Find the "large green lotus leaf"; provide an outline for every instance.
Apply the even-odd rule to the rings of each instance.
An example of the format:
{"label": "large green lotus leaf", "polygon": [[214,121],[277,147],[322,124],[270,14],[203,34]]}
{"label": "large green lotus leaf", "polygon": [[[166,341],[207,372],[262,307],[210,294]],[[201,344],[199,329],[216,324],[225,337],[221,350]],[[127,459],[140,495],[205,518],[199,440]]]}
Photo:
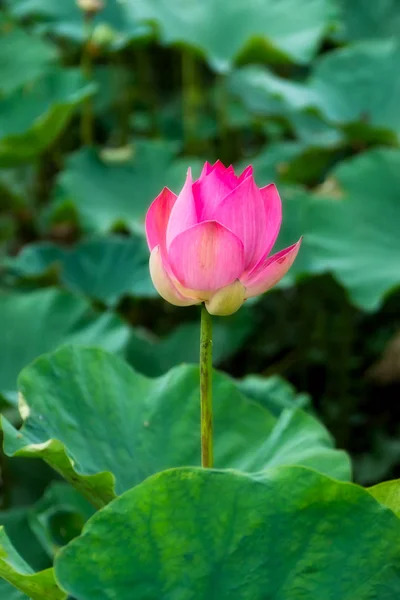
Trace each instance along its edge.
{"label": "large green lotus leaf", "polygon": [[65,343],[97,344],[111,351],[123,351],[129,337],[129,329],[116,315],[109,313],[97,314],[86,300],[55,289],[46,289],[24,294],[11,293],[0,295],[0,391],[10,402],[16,399],[17,377],[22,368],[43,353],[52,350]]}
{"label": "large green lotus leaf", "polygon": [[[12,15],[19,19],[34,18],[39,25],[41,30],[81,43],[86,39],[86,35],[83,15],[76,0],[65,0],[54,2],[54,0],[6,0]],[[149,27],[137,24],[131,19],[124,2],[117,0],[106,0],[103,8],[94,18],[93,23],[95,31],[100,28],[111,33],[113,39],[113,43],[117,48],[131,40],[149,34]]]}
{"label": "large green lotus leaf", "polygon": [[[293,148],[297,146],[300,154],[308,147],[329,148],[340,145],[343,141],[343,134],[337,127],[326,122],[317,111],[318,99],[313,89],[305,83],[287,80],[279,77],[264,67],[253,65],[236,70],[229,77],[228,84],[232,94],[240,99],[243,104],[250,112],[260,116],[271,116],[284,118],[289,128],[292,129],[298,141],[294,142],[285,142],[278,145],[283,148],[292,146]],[[263,160],[269,162],[269,144],[265,153],[255,157],[261,165]]]}
{"label": "large green lotus leaf", "polygon": [[[169,182],[168,176],[173,164],[173,159],[176,153],[176,145],[162,141],[146,141],[135,142],[132,156],[123,164],[111,164],[100,157],[94,150],[84,149],[69,157],[66,168],[60,175],[53,205],[53,212],[64,210],[66,206],[72,206],[76,211],[82,227],[87,230],[104,232],[122,223],[131,229],[142,231],[146,212],[151,202]],[[184,173],[180,183],[184,181]]]}
{"label": "large green lotus leaf", "polygon": [[120,600],[164,598],[171,600],[207,600],[212,597],[221,600],[314,600],[318,598],[344,600],[393,600],[400,595],[400,521],[359,486],[332,480],[316,472],[300,467],[267,470],[261,479],[238,473],[200,469],[175,469],[155,475],[117,499],[88,522],[82,536],[63,549],[56,559],[56,577],[62,587],[79,600],[106,600],[116,597]]}
{"label": "large green lotus leaf", "polygon": [[[132,334],[126,353],[127,360],[137,371],[149,376],[159,376],[178,364],[185,363],[199,363],[199,347],[200,326],[198,321],[185,323],[177,326],[170,334],[159,340],[154,340],[154,335],[150,336],[147,332],[136,329]],[[252,332],[258,327],[259,321],[250,307],[243,307],[240,311],[229,317],[215,318],[213,324],[213,362],[216,366],[231,356],[240,349]]]}
{"label": "large green lotus leaf", "polygon": [[369,0],[336,0],[340,9],[339,22],[339,27],[334,36],[342,40],[350,41],[361,40],[370,40],[376,38],[399,38],[400,24],[400,5],[398,0],[385,0],[377,2],[372,2]]}
{"label": "large green lotus leaf", "polygon": [[400,206],[398,194],[400,183],[400,150],[377,149],[340,164],[332,173],[333,183],[337,182],[343,191],[343,200],[334,199],[324,211],[321,206],[314,221],[315,233],[310,231],[309,240],[317,269],[324,262],[348,290],[354,302],[367,310],[376,310],[387,294],[400,285],[400,250],[398,234],[398,224],[400,220]]}
{"label": "large green lotus leaf", "polygon": [[308,108],[317,101],[312,91],[304,83],[288,80],[278,76],[268,69],[258,65],[252,65],[236,70],[229,76],[228,83],[230,91],[240,98],[251,112],[262,115],[283,115],[293,111],[300,111]]}
{"label": "large green lotus leaf", "polygon": [[311,138],[308,143],[320,144],[325,146],[336,145],[342,141],[342,134],[335,130],[335,125],[347,129],[349,134],[361,138],[365,136],[372,139],[398,141],[400,133],[400,117],[397,108],[400,102],[400,91],[396,85],[400,58],[400,45],[393,40],[382,40],[373,42],[364,42],[323,54],[318,60],[310,78],[304,81],[290,81],[277,76],[267,69],[260,66],[245,67],[233,73],[229,80],[229,86],[233,93],[238,96],[248,109],[256,114],[282,116],[288,120],[301,140],[307,143],[307,137]]}
{"label": "large green lotus leaf", "polygon": [[20,87],[32,82],[48,70],[50,66],[54,63],[57,57],[57,52],[55,47],[41,38],[25,32],[24,30],[0,24],[0,95],[8,94]]}
{"label": "large green lotus leaf", "polygon": [[[313,148],[317,149],[324,148],[330,149],[342,146],[345,142],[345,134],[338,126],[330,124],[318,114],[311,110],[297,112],[293,110],[286,116],[296,138],[307,148]],[[320,176],[322,169],[318,172],[318,176]],[[305,163],[307,159],[303,159]]]}
{"label": "large green lotus leaf", "polygon": [[390,508],[400,519],[400,480],[394,480],[390,481],[387,481],[368,488],[368,490],[373,496],[377,500],[382,504]]}
{"label": "large green lotus leaf", "polygon": [[16,258],[9,259],[6,264],[11,273],[23,278],[34,278],[41,277],[50,270],[57,270],[61,284],[72,291],[102,302],[108,305],[114,305],[125,295],[131,295],[137,297],[157,297],[149,272],[149,252],[146,242],[142,236],[135,235],[130,237],[114,236],[93,238],[82,241],[70,249],[67,249],[52,243],[43,242],[26,246]]}
{"label": "large green lotus leaf", "polygon": [[[193,366],[180,366],[157,379],[149,379],[135,372],[119,358],[100,349],[87,349],[70,346],[40,358],[22,372],[19,378],[21,416],[25,419],[23,428],[18,431],[3,418],[4,448],[7,455],[41,457],[59,472],[97,506],[105,505],[116,493],[120,494],[154,473],[169,467],[200,464],[199,404],[199,370]],[[215,371],[214,377],[215,457],[217,466],[252,471],[261,471],[270,465],[289,464],[305,464],[342,478],[349,478],[349,464],[346,454],[332,449],[332,439],[323,426],[302,411],[285,414],[278,419],[258,404],[243,397],[231,379]]]}
{"label": "large green lotus leaf", "polygon": [[10,166],[34,159],[55,140],[68,123],[75,109],[81,102],[95,91],[94,85],[84,81],[78,69],[56,69],[32,84],[28,90],[20,89],[0,100],[0,166]]}
{"label": "large green lotus leaf", "polygon": [[258,375],[249,375],[238,381],[237,384],[241,392],[248,397],[258,402],[278,418],[284,410],[289,409],[308,408],[310,404],[310,398],[305,394],[298,394],[290,383],[278,376],[266,377]]}
{"label": "large green lotus leaf", "polygon": [[363,130],[373,130],[389,136],[394,132],[397,142],[400,138],[400,114],[398,108],[400,101],[400,90],[398,84],[398,67],[400,60],[400,45],[394,39],[371,42],[363,42],[333,51],[322,56],[316,65],[309,83],[317,100],[316,106],[330,122],[346,125],[360,124],[355,133],[362,136]]}
{"label": "large green lotus leaf", "polygon": [[22,592],[26,593],[31,600],[62,600],[67,597],[60,589],[55,582],[53,569],[49,569],[35,573],[14,548],[6,534],[3,527],[0,527],[0,577],[6,580],[17,588]]}
{"label": "large green lotus leaf", "polygon": [[263,50],[279,54],[281,58],[301,63],[308,63],[317,52],[320,42],[332,19],[333,9],[331,0],[269,0],[249,0],[245,3],[240,0],[231,0],[227,2],[219,0],[206,0],[200,3],[195,0],[146,0],[146,2],[135,2],[127,3],[127,8],[138,22],[153,22],[159,31],[161,39],[165,44],[184,43],[198,49],[217,71],[228,71],[238,56],[251,45],[256,45]]}
{"label": "large green lotus leaf", "polygon": [[396,149],[375,149],[343,162],[330,173],[325,186],[328,196],[285,190],[285,196],[283,226],[279,242],[283,246],[304,235],[302,248],[289,274],[289,279],[298,275],[331,272],[347,290],[353,303],[366,310],[376,310],[388,294],[400,285],[398,227],[400,220],[400,205],[398,195],[400,183],[400,151]]}

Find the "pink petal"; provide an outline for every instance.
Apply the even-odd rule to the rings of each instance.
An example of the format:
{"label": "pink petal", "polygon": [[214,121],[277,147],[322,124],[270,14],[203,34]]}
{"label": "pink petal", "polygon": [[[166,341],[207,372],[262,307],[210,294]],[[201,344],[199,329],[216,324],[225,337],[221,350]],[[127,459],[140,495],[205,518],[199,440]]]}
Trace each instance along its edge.
{"label": "pink petal", "polygon": [[200,300],[183,296],[177,289],[167,272],[162,260],[160,248],[158,245],[151,252],[149,265],[150,267],[150,274],[155,287],[160,296],[170,303],[176,306],[187,306],[197,304],[201,301]]}
{"label": "pink petal", "polygon": [[147,240],[150,250],[152,250],[157,245],[165,246],[165,239],[168,222],[172,208],[177,198],[175,194],[165,187],[162,191],[152,203],[149,208],[146,217],[145,224]]}
{"label": "pink petal", "polygon": [[174,238],[182,232],[198,222],[195,203],[192,191],[192,179],[191,170],[189,167],[185,183],[171,211],[166,234],[166,240],[167,248],[169,248]]}
{"label": "pink petal", "polygon": [[237,185],[237,178],[235,174],[233,166],[225,167],[223,163],[219,159],[213,166],[213,172],[215,172],[226,179],[233,188]]}
{"label": "pink petal", "polygon": [[300,248],[302,237],[297,243],[273,255],[266,260],[246,278],[241,278],[241,282],[246,286],[246,298],[248,298],[262,294],[271,288],[282,279],[292,265]]}
{"label": "pink petal", "polygon": [[265,212],[267,216],[267,236],[268,242],[266,254],[268,254],[272,249],[278,236],[282,221],[282,203],[276,186],[272,183],[260,189],[261,194],[263,198],[265,207]]}
{"label": "pink petal", "polygon": [[225,172],[227,169],[223,163],[218,159],[211,167],[212,171],[216,170],[221,172]]}
{"label": "pink petal", "polygon": [[277,189],[274,184],[270,184],[260,189],[264,202],[266,214],[266,241],[265,256],[267,256],[273,247],[279,234],[282,220],[282,203]]}
{"label": "pink petal", "polygon": [[252,165],[249,165],[242,173],[238,178],[238,183],[240,183],[249,176],[252,175],[253,175],[253,169]]}
{"label": "pink petal", "polygon": [[253,268],[265,254],[266,216],[263,198],[258,187],[256,185],[252,176],[248,176],[230,193],[227,195],[217,207],[211,218],[219,222],[234,233],[243,243],[245,251],[245,269],[248,270]]}
{"label": "pink petal", "polygon": [[186,288],[197,290],[213,291],[230,284],[242,275],[244,262],[243,255],[243,244],[235,235],[220,224],[214,221],[207,221],[198,224],[186,230],[176,237],[171,244],[169,251],[169,261],[173,272],[178,281]]}
{"label": "pink petal", "polygon": [[237,178],[234,170],[233,165],[229,165],[225,170],[225,176],[228,177],[228,176],[231,177],[232,183],[233,181],[237,182]]}
{"label": "pink petal", "polygon": [[199,180],[200,179],[206,176],[212,172],[213,168],[213,166],[207,161],[206,161],[201,172],[200,176]]}
{"label": "pink petal", "polygon": [[282,220],[282,203],[277,189],[274,184],[270,184],[260,189],[264,202],[266,217],[266,227],[264,237],[265,245],[260,259],[256,265],[249,271],[249,276],[263,263],[275,244],[277,237],[279,233]]}
{"label": "pink petal", "polygon": [[228,168],[218,159],[212,166],[207,160],[204,165],[201,173],[200,178],[204,176],[209,175],[211,172],[216,171],[222,174],[226,173],[227,171],[228,175],[235,175],[234,170],[232,165],[231,164]]}
{"label": "pink petal", "polygon": [[210,220],[216,208],[221,202],[237,185],[236,177],[229,173],[227,174],[227,170],[222,165],[222,168],[217,168],[207,175],[201,178],[194,183],[192,188],[199,222]]}

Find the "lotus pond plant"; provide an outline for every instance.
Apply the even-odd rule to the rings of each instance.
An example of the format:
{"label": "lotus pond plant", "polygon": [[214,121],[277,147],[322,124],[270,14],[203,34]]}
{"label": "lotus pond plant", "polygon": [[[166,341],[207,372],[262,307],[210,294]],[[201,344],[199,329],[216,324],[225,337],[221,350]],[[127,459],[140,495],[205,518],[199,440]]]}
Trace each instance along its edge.
{"label": "lotus pond plant", "polygon": [[[398,470],[398,409],[388,409],[393,390],[380,389],[378,419],[370,363],[382,355],[383,371],[398,372],[396,360],[382,351],[398,322],[400,187],[399,46],[396,36],[400,18],[399,0],[246,0],[0,0],[0,332],[2,357],[0,361],[0,600],[400,600],[400,481],[381,481]],[[300,283],[261,297],[279,283],[293,265],[290,278]]]}
{"label": "lotus pond plant", "polygon": [[213,165],[206,161],[198,180],[193,181],[190,167],[184,185],[178,196],[165,187],[150,206],[146,218],[146,233],[150,252],[150,272],[155,288],[164,299],[176,306],[203,304],[201,316],[200,367],[200,381],[202,466],[213,467],[212,368],[212,327],[210,315],[228,316],[240,309],[245,300],[266,292],[282,279],[293,263],[299,250],[301,241],[269,257],[280,230],[282,218],[282,206],[280,196],[274,184],[259,188],[254,181],[252,165],[248,166],[240,175],[236,175],[233,166],[225,167],[219,160]]}

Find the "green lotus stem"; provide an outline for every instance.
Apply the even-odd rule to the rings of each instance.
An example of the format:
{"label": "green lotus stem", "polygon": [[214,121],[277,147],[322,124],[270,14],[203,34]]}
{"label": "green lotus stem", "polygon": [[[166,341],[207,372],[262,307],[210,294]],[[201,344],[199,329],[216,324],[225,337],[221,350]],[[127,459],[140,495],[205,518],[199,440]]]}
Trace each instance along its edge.
{"label": "green lotus stem", "polygon": [[[90,51],[90,43],[93,31],[92,17],[86,14],[84,18],[85,30],[85,40],[82,52],[81,61],[81,69],[83,76],[87,81],[91,81],[92,77],[92,59]],[[93,110],[92,99],[89,97],[83,101],[81,117],[81,140],[84,145],[93,145]]]}
{"label": "green lotus stem", "polygon": [[200,354],[200,394],[201,416],[201,456],[202,468],[213,468],[213,425],[212,402],[212,318],[203,304],[201,310]]}

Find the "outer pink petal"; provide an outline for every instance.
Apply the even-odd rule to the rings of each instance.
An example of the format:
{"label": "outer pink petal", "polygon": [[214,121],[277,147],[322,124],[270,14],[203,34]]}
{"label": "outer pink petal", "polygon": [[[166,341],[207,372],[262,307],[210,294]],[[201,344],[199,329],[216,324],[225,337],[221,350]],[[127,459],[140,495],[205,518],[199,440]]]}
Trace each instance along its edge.
{"label": "outer pink petal", "polygon": [[240,277],[243,271],[244,259],[244,251],[242,242],[231,232],[215,221],[206,221],[186,230],[174,239],[169,250],[169,261],[173,272],[178,281],[186,288],[208,291],[214,291],[231,283]]}
{"label": "outer pink petal", "polygon": [[161,254],[160,247],[156,246],[151,252],[149,265],[150,267],[150,274],[155,287],[160,296],[170,303],[176,306],[187,306],[200,303],[200,300],[192,298],[186,297],[179,292],[168,274],[164,266]]}
{"label": "outer pink petal", "polygon": [[235,234],[243,243],[245,251],[245,269],[250,270],[264,257],[266,224],[266,217],[264,203],[262,196],[259,189],[256,185],[252,176],[248,176],[231,193],[227,195],[217,207],[212,216],[213,219],[221,223]]}
{"label": "outer pink petal", "polygon": [[277,253],[270,257],[255,270],[246,278],[241,278],[241,282],[246,286],[246,298],[248,298],[262,294],[271,288],[282,279],[292,265],[300,248],[302,237],[297,243]]}
{"label": "outer pink petal", "polygon": [[165,239],[168,222],[173,205],[174,206],[177,196],[167,188],[165,187],[162,191],[152,203],[147,213],[145,223],[147,242],[151,251],[157,245],[165,246]]}
{"label": "outer pink petal", "polygon": [[274,184],[270,184],[260,189],[264,202],[266,214],[266,241],[265,256],[267,256],[274,246],[280,230],[282,219],[282,203],[277,189]]}
{"label": "outer pink petal", "polygon": [[183,231],[194,225],[198,222],[195,204],[192,189],[192,179],[191,170],[189,167],[188,171],[186,181],[171,211],[166,234],[166,240],[167,248],[169,248],[173,239]]}
{"label": "outer pink petal", "polygon": [[242,173],[238,178],[238,183],[240,183],[249,176],[252,175],[253,175],[253,169],[252,165],[249,165]]}
{"label": "outer pink petal", "polygon": [[236,177],[228,172],[222,164],[222,168],[215,168],[212,172],[196,181],[192,187],[199,222],[211,219],[216,208],[221,202],[237,185]]}
{"label": "outer pink petal", "polygon": [[266,228],[264,236],[265,245],[260,259],[256,265],[249,272],[249,276],[264,262],[274,245],[278,236],[282,220],[282,203],[277,189],[274,184],[270,184],[260,189],[260,191],[264,201],[266,217]]}

